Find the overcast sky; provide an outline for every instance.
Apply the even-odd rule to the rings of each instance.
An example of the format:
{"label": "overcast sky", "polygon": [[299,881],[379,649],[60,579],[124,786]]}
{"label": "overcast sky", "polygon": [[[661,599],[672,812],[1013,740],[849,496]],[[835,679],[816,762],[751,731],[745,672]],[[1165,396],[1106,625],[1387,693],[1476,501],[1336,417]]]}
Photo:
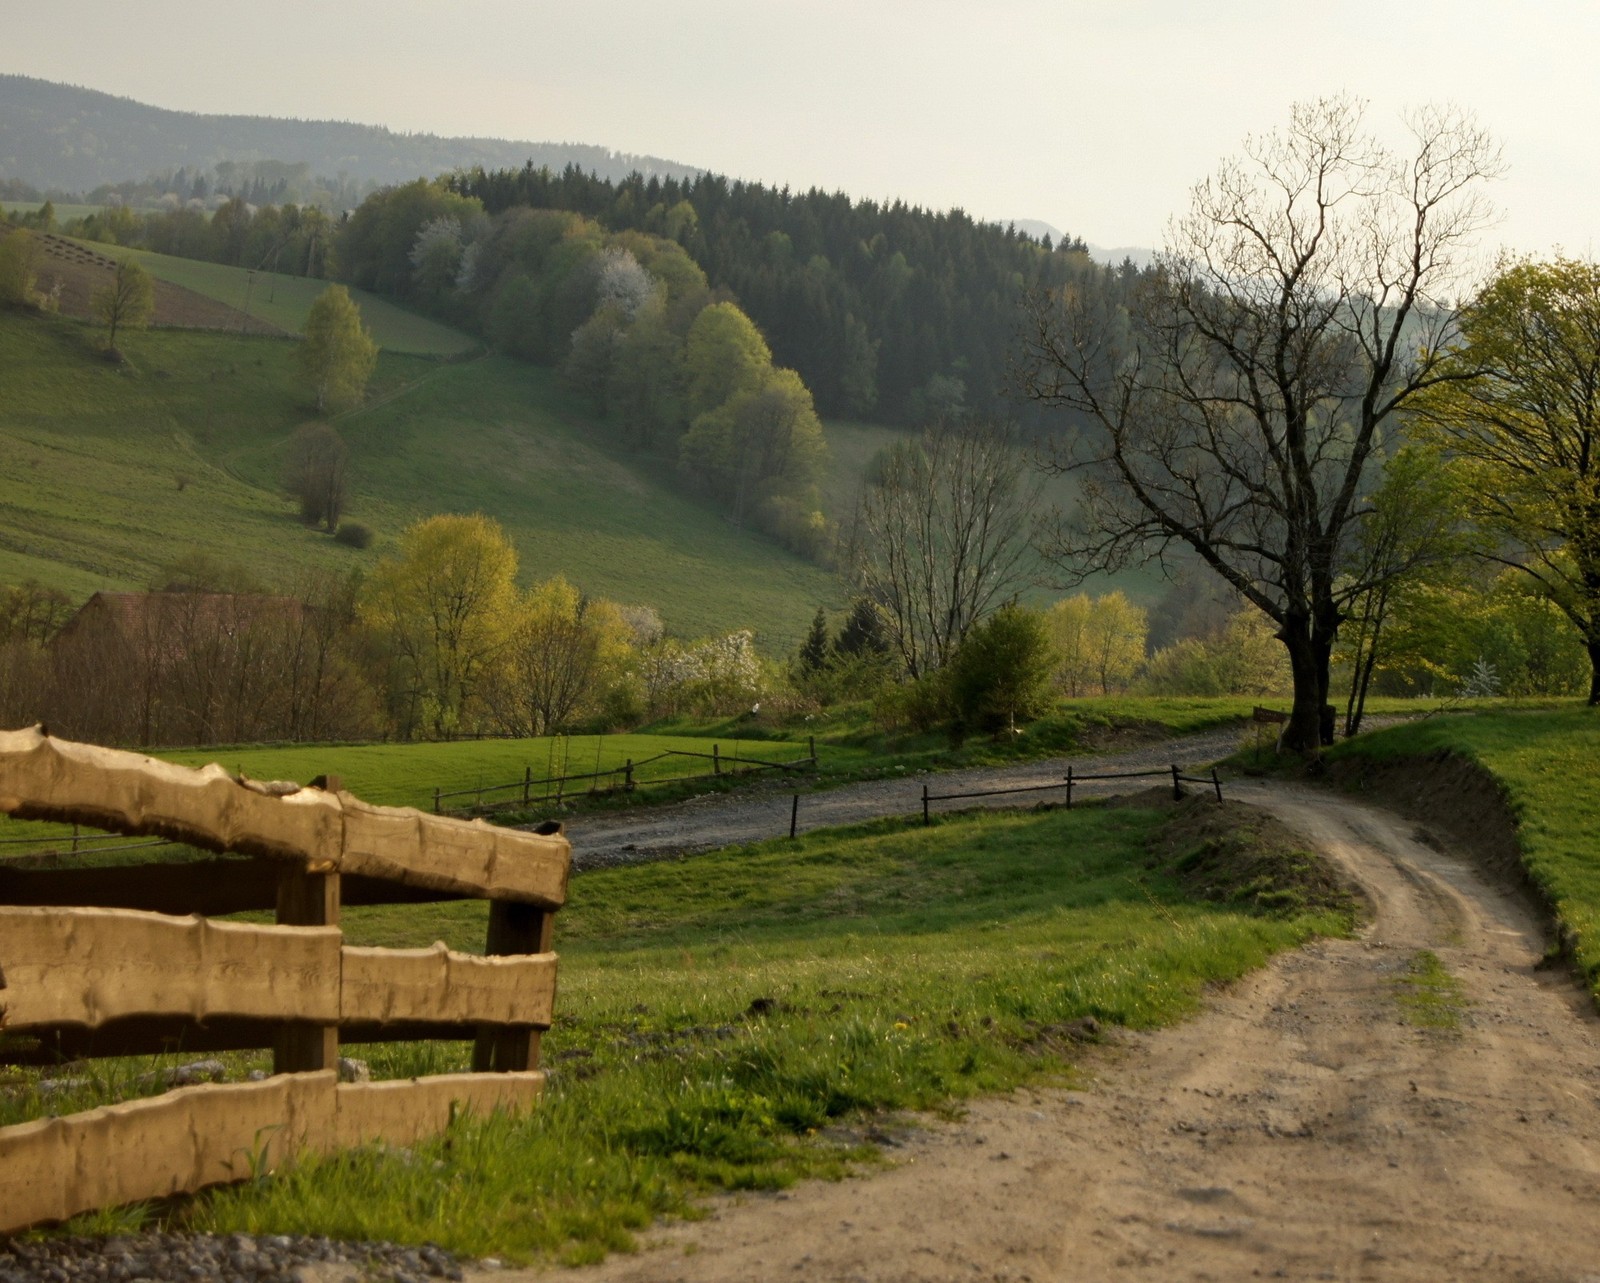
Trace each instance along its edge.
{"label": "overcast sky", "polygon": [[174,109],[351,120],[411,131],[591,143],[793,187],[815,186],[942,208],[958,205],[980,218],[1038,218],[1101,246],[1156,245],[1190,188],[1250,133],[1280,125],[1294,100],[1347,91],[1370,100],[1371,122],[1388,130],[1408,104],[1448,101],[1470,108],[1502,141],[1510,172],[1493,190],[1505,213],[1488,247],[1588,255],[1595,247],[1596,176],[1600,174],[1600,4],[1593,0],[1536,0],[1517,6],[1485,0],[1325,0],[1318,6],[1274,0],[970,0],[691,0],[576,4],[568,0],[280,0],[243,6],[224,0],[76,0],[69,6],[7,4],[0,70],[65,81]]}

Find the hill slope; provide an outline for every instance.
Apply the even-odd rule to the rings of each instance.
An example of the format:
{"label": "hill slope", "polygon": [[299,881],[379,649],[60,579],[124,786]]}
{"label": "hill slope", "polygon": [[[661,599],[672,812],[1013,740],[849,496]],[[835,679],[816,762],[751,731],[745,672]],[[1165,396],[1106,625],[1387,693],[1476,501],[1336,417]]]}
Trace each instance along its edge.
{"label": "hill slope", "polygon": [[[213,299],[237,313],[247,313],[253,321],[294,335],[302,332],[312,303],[331,283],[326,280],[259,271],[116,246],[81,242],[89,250],[109,258],[134,257],[155,279]],[[375,342],[386,351],[428,356],[460,356],[480,346],[472,336],[401,306],[386,298],[355,287],[347,287],[358,305]]]}
{"label": "hill slope", "polygon": [[370,569],[406,524],[435,512],[482,511],[502,522],[519,549],[524,582],[562,573],[587,592],[658,607],[670,628],[689,635],[752,626],[769,648],[793,649],[817,603],[840,596],[832,576],[680,496],[674,473],[658,473],[607,447],[608,428],[589,420],[549,373],[496,357],[452,365],[386,352],[381,358],[369,406],[337,423],[352,450],[354,481],[349,514],[380,532],[372,550],[356,552],[300,525],[278,484],[288,437],[306,417],[290,340],[200,332],[150,331],[118,339],[129,361],[116,368],[93,353],[87,328],[61,318],[0,315],[0,583],[33,577],[80,597],[98,588],[143,586],[164,566],[195,550],[242,565],[267,583],[282,583],[307,566]]}
{"label": "hill slope", "polygon": [[87,192],[98,185],[186,167],[208,173],[219,161],[275,160],[308,164],[312,173],[389,184],[471,166],[520,168],[526,162],[559,170],[570,164],[618,180],[635,171],[648,175],[692,177],[697,169],[658,158],[617,152],[589,145],[396,133],[381,127],[334,121],[307,121],[236,115],[209,115],[168,110],[92,90],[16,75],[0,75],[0,177],[17,178],[40,188]]}

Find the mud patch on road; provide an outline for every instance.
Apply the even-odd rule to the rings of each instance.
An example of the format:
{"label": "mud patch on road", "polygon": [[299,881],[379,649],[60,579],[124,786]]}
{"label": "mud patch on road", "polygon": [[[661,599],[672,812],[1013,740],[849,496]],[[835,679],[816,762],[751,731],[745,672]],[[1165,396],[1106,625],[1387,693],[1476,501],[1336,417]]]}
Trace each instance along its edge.
{"label": "mud patch on road", "polygon": [[1269,813],[1240,802],[1193,796],[1171,805],[1172,815],[1150,840],[1151,863],[1175,875],[1192,896],[1262,912],[1294,914],[1327,910],[1355,916],[1361,907],[1358,894],[1315,849],[1312,843]]}

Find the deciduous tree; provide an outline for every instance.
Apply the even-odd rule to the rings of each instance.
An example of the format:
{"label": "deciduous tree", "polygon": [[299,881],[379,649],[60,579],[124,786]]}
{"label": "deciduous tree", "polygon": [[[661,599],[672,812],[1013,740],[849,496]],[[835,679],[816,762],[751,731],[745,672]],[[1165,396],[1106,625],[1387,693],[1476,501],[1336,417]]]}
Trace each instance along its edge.
{"label": "deciduous tree", "polygon": [[285,487],[298,502],[302,519],[309,525],[323,524],[330,534],[336,530],[345,508],[348,483],[348,449],[336,429],[326,424],[307,424],[298,429],[290,439],[289,455],[285,468]]}
{"label": "deciduous tree", "polygon": [[16,228],[0,238],[0,304],[31,306],[36,303],[35,286],[41,254],[37,238],[26,229]]}
{"label": "deciduous tree", "polygon": [[515,623],[517,554],[499,525],[487,516],[439,515],[417,523],[402,535],[400,557],[379,563],[363,594],[363,615],[391,653],[391,698],[402,726],[422,728],[437,738],[448,738],[470,728],[479,709],[477,696],[492,667],[502,660]]}
{"label": "deciduous tree", "polygon": [[1146,611],[1130,601],[1120,590],[1095,598],[1083,593],[1061,600],[1049,612],[1047,620],[1057,658],[1056,683],[1066,696],[1086,694],[1095,686],[1102,695],[1124,690],[1144,664],[1148,628]]}
{"label": "deciduous tree", "polygon": [[1031,540],[1036,524],[1039,492],[1023,455],[1006,426],[973,419],[956,424],[940,423],[889,449],[860,498],[851,553],[859,589],[879,607],[884,625],[908,674],[916,679],[943,667],[974,625],[1015,595],[1029,580]]}
{"label": "deciduous tree", "polygon": [[1172,544],[1185,545],[1272,622],[1294,673],[1294,701],[1285,743],[1312,754],[1333,730],[1328,718],[1329,655],[1352,599],[1371,588],[1354,555],[1354,533],[1368,509],[1366,478],[1380,432],[1425,389],[1458,376],[1441,352],[1454,322],[1448,300],[1461,289],[1469,246],[1488,215],[1478,188],[1501,164],[1492,141],[1464,114],[1430,108],[1411,117],[1409,147],[1393,152],[1365,130],[1361,104],[1336,98],[1295,107],[1287,130],[1248,140],[1243,154],[1194,189],[1189,213],[1175,222],[1155,274],[1140,287],[1125,322],[1085,295],[1067,289],[1034,299],[1026,349],[1026,386],[1031,395],[1089,425],[1059,443],[1057,466],[1084,474],[1082,521],[1064,533],[1058,553],[1076,573],[1158,556]]}
{"label": "deciduous tree", "polygon": [[376,364],[378,349],[361,319],[359,308],[343,285],[330,285],[312,304],[304,328],[305,340],[300,350],[301,364],[312,390],[318,413],[348,409],[360,404]]}
{"label": "deciduous tree", "polygon": [[494,699],[497,722],[511,734],[546,735],[570,728],[574,721],[593,716],[605,706],[608,694],[623,675],[631,653],[631,630],[617,606],[603,600],[585,600],[575,587],[559,576],[534,587],[518,602]]}
{"label": "deciduous tree", "polygon": [[1496,556],[1514,567],[1573,624],[1583,638],[1592,664],[1588,703],[1600,705],[1600,263],[1561,258],[1548,262],[1517,260],[1503,264],[1497,276],[1462,313],[1459,337],[1443,367],[1460,378],[1436,389],[1424,402],[1428,419],[1444,443],[1465,462],[1470,479],[1465,489],[1473,516],[1508,541]]}
{"label": "deciduous tree", "polygon": [[137,328],[147,323],[154,311],[154,284],[148,273],[132,258],[124,258],[117,263],[111,283],[93,296],[92,306],[96,316],[106,328],[106,351],[115,354],[117,331],[122,328]]}

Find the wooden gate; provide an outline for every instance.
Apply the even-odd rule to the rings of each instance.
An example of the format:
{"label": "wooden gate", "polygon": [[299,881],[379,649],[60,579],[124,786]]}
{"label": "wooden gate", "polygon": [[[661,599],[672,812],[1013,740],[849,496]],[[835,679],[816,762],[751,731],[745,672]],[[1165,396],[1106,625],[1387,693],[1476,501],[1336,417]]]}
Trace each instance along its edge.
{"label": "wooden gate", "polygon": [[[363,803],[327,778],[305,787],[238,779],[214,765],[196,771],[135,754],[57,740],[36,729],[0,733],[0,811],[18,818],[64,821],[133,836],[154,834],[230,858],[106,868],[0,869],[0,1059],[35,1064],[120,1055],[273,1048],[275,1073],[261,1082],[182,1087],[162,1095],[0,1128],[0,1233],[116,1204],[189,1192],[292,1162],[295,1156],[378,1140],[404,1145],[441,1131],[458,1109],[524,1108],[540,1093],[539,1035],[552,1022],[556,975],[552,916],[565,900],[571,853],[558,828],[536,834]],[[404,950],[350,947],[342,942],[340,906],[467,899],[491,902],[485,957],[433,948]],[[473,1039],[473,1072],[378,1083],[339,1083],[336,1063],[343,1044],[426,1039]],[[277,925],[251,925],[210,919],[247,910],[274,910]]]}

